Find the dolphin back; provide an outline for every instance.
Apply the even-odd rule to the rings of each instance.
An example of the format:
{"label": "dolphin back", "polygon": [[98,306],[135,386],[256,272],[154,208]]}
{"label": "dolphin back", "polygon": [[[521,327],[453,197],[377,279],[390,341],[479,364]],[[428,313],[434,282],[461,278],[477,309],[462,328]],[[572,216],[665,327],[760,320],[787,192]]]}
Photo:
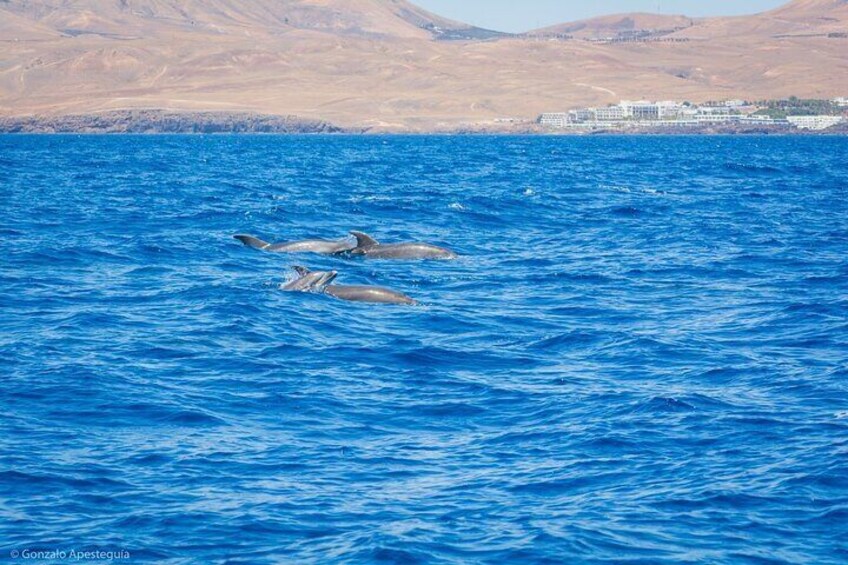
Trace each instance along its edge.
{"label": "dolphin back", "polygon": [[375,303],[413,305],[418,303],[410,297],[399,292],[384,288],[372,286],[360,286],[330,285],[325,287],[324,293],[346,301]]}
{"label": "dolphin back", "polygon": [[412,242],[408,243],[381,244],[369,235],[358,231],[351,231],[352,236],[356,237],[357,246],[349,252],[353,255],[361,255],[377,259],[457,259],[457,254],[448,249],[425,243]]}
{"label": "dolphin back", "polygon": [[235,235],[234,239],[238,240],[248,247],[255,249],[264,250],[268,248],[271,244],[255,237],[247,235]]}
{"label": "dolphin back", "polygon": [[328,255],[338,254],[352,249],[355,247],[353,243],[347,240],[334,241],[324,240],[303,240],[269,245],[266,250],[271,252],[284,253],[314,253]]}
{"label": "dolphin back", "polygon": [[444,260],[457,258],[457,254],[448,249],[428,244],[420,243],[401,243],[399,244],[383,245],[375,248],[368,251],[367,256],[377,259],[442,259]]}
{"label": "dolphin back", "polygon": [[338,254],[350,251],[357,246],[350,239],[334,240],[313,239],[287,242],[274,243],[270,243],[249,235],[235,235],[234,238],[242,242],[245,246],[264,251],[278,253],[315,253],[327,255],[331,255]]}

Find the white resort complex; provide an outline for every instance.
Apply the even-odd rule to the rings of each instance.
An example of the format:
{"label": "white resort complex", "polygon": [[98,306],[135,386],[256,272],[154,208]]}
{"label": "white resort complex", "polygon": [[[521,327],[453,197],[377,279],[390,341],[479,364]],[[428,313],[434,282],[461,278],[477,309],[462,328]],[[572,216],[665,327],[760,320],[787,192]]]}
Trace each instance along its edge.
{"label": "white resort complex", "polygon": [[[543,113],[538,120],[541,125],[556,129],[594,130],[601,129],[677,128],[719,125],[762,126],[780,126],[811,130],[823,130],[847,121],[844,116],[838,115],[787,115],[783,117],[773,117],[761,112],[762,108],[741,100],[731,100],[701,105],[695,105],[688,102],[664,101],[625,101],[615,105],[574,109],[565,112]],[[848,99],[836,98],[827,103],[840,108],[848,108]]]}

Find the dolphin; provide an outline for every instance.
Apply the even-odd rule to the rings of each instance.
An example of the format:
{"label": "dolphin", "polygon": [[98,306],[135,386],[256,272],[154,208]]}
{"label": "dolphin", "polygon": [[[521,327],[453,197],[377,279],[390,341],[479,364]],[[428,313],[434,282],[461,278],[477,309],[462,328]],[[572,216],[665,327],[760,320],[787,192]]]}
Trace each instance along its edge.
{"label": "dolphin", "polygon": [[327,285],[324,289],[324,293],[343,300],[358,302],[363,302],[389,304],[416,305],[416,301],[408,296],[390,289],[372,286]]}
{"label": "dolphin", "polygon": [[317,271],[313,272],[304,267],[294,267],[300,277],[282,288],[284,290],[321,293],[326,294],[346,301],[391,304],[414,305],[418,302],[403,294],[389,289],[373,286],[356,286],[334,285],[329,284],[339,275],[336,271],[323,272]]}
{"label": "dolphin", "polygon": [[373,238],[363,232],[351,231],[350,233],[357,239],[357,246],[348,252],[352,255],[361,255],[372,258],[381,259],[457,259],[457,254],[448,249],[424,243],[411,243],[381,244]]}
{"label": "dolphin", "polygon": [[303,267],[295,266],[294,269],[300,277],[282,287],[282,290],[297,292],[322,292],[329,283],[336,278],[338,274],[336,271],[322,272],[319,271],[313,272]]}
{"label": "dolphin", "polygon": [[357,246],[347,239],[335,241],[317,239],[278,243],[272,244],[248,235],[235,235],[234,238],[240,241],[246,246],[256,249],[270,252],[285,253],[316,253],[330,255],[337,254],[353,250]]}

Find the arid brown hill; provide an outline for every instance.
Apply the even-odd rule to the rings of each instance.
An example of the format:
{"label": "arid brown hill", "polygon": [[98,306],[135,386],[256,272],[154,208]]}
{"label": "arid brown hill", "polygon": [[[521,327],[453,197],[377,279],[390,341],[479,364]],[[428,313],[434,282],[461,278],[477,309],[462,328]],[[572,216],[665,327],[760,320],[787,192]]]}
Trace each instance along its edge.
{"label": "arid brown hill", "polygon": [[484,30],[435,16],[404,0],[0,0],[0,116],[77,115],[139,109],[264,114],[324,120],[340,126],[398,131],[450,130],[495,123],[500,118],[532,119],[541,112],[562,110],[578,104],[604,104],[624,98],[685,99],[694,101],[725,98],[822,97],[848,96],[848,2],[844,0],[797,0],[770,12],[744,17],[703,19],[637,14],[606,17],[515,36]]}

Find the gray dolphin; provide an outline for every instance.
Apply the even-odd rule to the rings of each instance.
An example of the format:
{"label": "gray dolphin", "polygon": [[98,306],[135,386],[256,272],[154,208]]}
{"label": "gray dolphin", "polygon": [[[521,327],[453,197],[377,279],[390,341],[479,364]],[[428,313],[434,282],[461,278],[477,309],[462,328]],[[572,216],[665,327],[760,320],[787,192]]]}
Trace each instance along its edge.
{"label": "gray dolphin", "polygon": [[373,238],[363,232],[353,231],[351,233],[357,240],[357,246],[349,251],[353,255],[361,255],[372,258],[383,259],[457,259],[457,254],[448,249],[424,243],[411,243],[381,244]]}
{"label": "gray dolphin", "polygon": [[372,286],[327,285],[324,289],[324,293],[343,300],[358,302],[362,302],[390,304],[417,305],[416,301],[408,296],[390,289]]}
{"label": "gray dolphin", "polygon": [[285,253],[316,253],[330,255],[350,251],[357,246],[348,239],[335,241],[317,239],[278,243],[272,244],[248,235],[235,235],[234,238],[240,241],[246,246],[256,249],[270,252]]}
{"label": "gray dolphin", "polygon": [[403,294],[389,289],[373,286],[357,286],[335,285],[330,284],[338,275],[337,271],[322,272],[318,271],[313,272],[304,267],[294,267],[300,277],[282,288],[285,290],[322,293],[347,301],[389,304],[414,305],[418,302]]}
{"label": "gray dolphin", "polygon": [[300,292],[322,292],[326,286],[339,275],[336,271],[322,272],[319,271],[313,272],[303,267],[295,266],[294,270],[298,273],[299,277],[295,280],[283,286],[281,290]]}

